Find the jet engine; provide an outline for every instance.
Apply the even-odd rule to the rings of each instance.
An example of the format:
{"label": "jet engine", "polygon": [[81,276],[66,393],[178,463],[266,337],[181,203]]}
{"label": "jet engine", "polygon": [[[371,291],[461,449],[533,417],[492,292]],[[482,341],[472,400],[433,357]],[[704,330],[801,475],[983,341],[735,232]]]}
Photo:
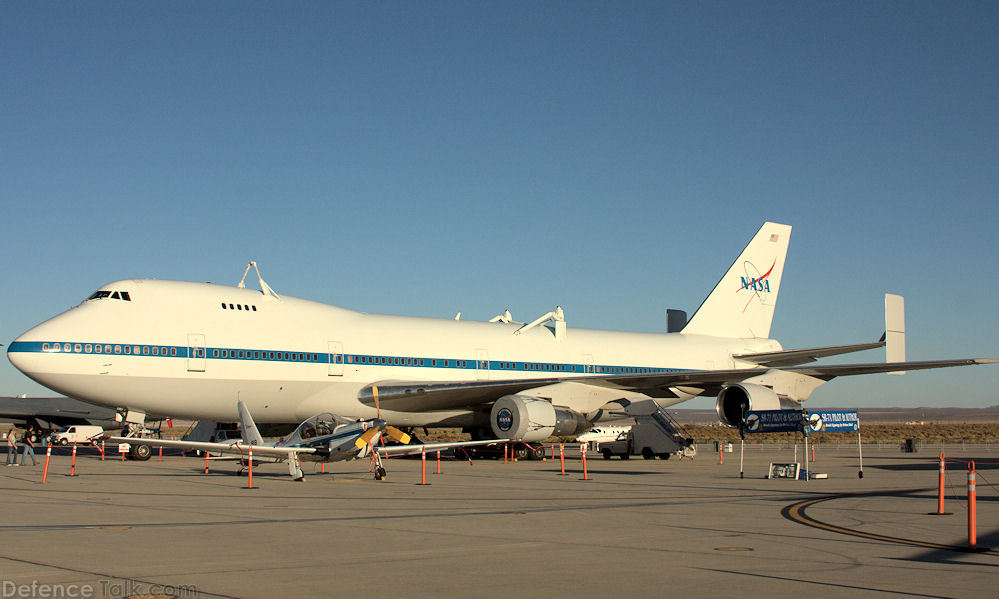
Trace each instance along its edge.
{"label": "jet engine", "polygon": [[496,401],[491,410],[490,420],[493,433],[499,438],[530,442],[542,441],[550,436],[568,436],[582,433],[589,427],[583,415],[565,408],[557,408],[548,401],[526,396],[510,395],[503,397]]}
{"label": "jet engine", "polygon": [[735,383],[727,386],[719,393],[716,404],[716,411],[722,424],[731,427],[736,428],[743,422],[745,413],[752,410],[758,410],[801,409],[801,405],[797,402],[780,396],[776,393],[771,388],[749,383]]}

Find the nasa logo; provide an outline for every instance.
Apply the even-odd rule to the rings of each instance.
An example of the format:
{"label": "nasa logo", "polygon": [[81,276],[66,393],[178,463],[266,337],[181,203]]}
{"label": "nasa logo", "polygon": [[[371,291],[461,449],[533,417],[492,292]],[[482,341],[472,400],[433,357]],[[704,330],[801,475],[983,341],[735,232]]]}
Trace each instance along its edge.
{"label": "nasa logo", "polygon": [[770,292],[769,281],[764,279],[740,277],[741,279],[743,289],[751,289],[758,292]]}
{"label": "nasa logo", "polygon": [[503,431],[507,431],[511,429],[513,422],[512,412],[506,408],[502,408],[497,414],[496,419],[498,428]]}

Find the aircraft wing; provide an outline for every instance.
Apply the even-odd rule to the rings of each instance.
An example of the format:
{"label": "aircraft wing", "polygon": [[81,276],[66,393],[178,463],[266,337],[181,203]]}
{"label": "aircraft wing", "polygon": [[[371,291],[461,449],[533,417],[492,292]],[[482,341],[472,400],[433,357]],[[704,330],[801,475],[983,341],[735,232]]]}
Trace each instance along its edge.
{"label": "aircraft wing", "polygon": [[768,367],[787,367],[816,361],[819,358],[872,349],[886,346],[884,341],[869,343],[821,347],[802,349],[752,353],[732,355],[733,359],[745,361]]}
{"label": "aircraft wing", "polygon": [[375,450],[383,457],[420,454],[422,450],[428,452],[461,447],[475,446],[495,444],[509,442],[509,440],[503,439],[486,440],[461,442],[449,442],[409,445],[396,445],[381,447],[376,447]]}
{"label": "aircraft wing", "polygon": [[[249,450],[251,446],[237,442],[228,443],[201,442],[145,438],[132,438],[109,436],[108,440],[121,443],[142,444],[158,447],[167,447],[200,450],[211,453],[218,453],[243,456],[248,456]],[[294,454],[307,453],[316,453],[318,449],[310,447],[280,447],[253,445],[254,458],[261,457],[286,458]]]}
{"label": "aircraft wing", "polygon": [[675,397],[670,389],[674,387],[688,388],[705,393],[717,392],[724,385],[738,382],[776,370],[801,374],[828,381],[838,376],[845,376],[963,366],[998,362],[990,359],[959,359],[953,360],[898,362],[885,362],[819,366],[813,365],[775,369],[767,367],[723,370],[693,370],[670,373],[638,374],[618,374],[494,381],[451,382],[391,381],[365,387],[359,394],[359,400],[368,405],[375,406],[373,387],[377,387],[380,407],[384,409],[415,412],[466,408],[493,402],[506,395],[563,382],[575,382],[642,393],[654,397]]}

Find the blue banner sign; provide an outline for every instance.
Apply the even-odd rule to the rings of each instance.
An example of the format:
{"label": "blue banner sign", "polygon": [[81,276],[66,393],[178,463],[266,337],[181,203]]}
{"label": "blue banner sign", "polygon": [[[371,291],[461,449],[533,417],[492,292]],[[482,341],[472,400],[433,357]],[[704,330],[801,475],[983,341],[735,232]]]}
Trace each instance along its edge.
{"label": "blue banner sign", "polygon": [[809,427],[811,432],[855,431],[859,430],[859,417],[857,411],[814,411],[809,416]]}
{"label": "blue banner sign", "polygon": [[746,432],[753,433],[788,432],[801,431],[804,418],[802,410],[767,410],[765,411],[748,411],[745,416]]}

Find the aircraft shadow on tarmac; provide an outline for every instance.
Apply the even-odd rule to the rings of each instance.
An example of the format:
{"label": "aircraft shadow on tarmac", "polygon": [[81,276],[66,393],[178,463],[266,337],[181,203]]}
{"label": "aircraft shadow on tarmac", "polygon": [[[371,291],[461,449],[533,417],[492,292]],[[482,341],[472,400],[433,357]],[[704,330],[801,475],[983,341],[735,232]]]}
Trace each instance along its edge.
{"label": "aircraft shadow on tarmac", "polygon": [[[866,463],[864,468],[904,472],[909,471],[937,471],[939,466],[939,458],[935,456],[928,456],[924,457],[914,457],[894,458],[899,462],[889,463]],[[976,471],[991,470],[999,470],[999,457],[993,456],[985,458],[963,458],[958,459],[946,458],[946,468],[948,472],[956,472],[967,471],[969,461],[974,461]]]}

